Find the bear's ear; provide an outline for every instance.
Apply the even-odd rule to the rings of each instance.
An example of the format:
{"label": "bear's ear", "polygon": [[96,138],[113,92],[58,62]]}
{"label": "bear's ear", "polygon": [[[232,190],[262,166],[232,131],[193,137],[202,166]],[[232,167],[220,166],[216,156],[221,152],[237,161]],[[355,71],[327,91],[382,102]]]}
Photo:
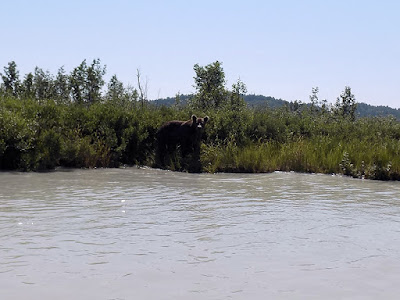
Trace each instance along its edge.
{"label": "bear's ear", "polygon": [[204,118],[204,123],[206,123],[209,119],[208,115],[207,117],[206,115]]}
{"label": "bear's ear", "polygon": [[192,115],[192,118],[191,116],[193,123],[196,123],[197,119],[198,118],[194,115]]}

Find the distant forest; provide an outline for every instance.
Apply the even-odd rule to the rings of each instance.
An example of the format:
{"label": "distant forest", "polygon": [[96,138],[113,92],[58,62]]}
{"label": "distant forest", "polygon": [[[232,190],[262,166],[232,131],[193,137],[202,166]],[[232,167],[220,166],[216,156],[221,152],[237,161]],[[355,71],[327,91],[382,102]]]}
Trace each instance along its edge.
{"label": "distant forest", "polygon": [[[386,106],[374,106],[369,104],[363,103],[357,103],[356,115],[359,117],[378,117],[393,116],[400,121],[400,109],[397,109]],[[278,108],[287,106],[290,107],[294,103],[282,99],[278,99],[270,96],[257,95],[253,94],[243,95],[245,101],[249,107],[255,107],[253,108],[261,107]],[[168,97],[154,100],[153,104],[160,105],[170,106],[177,105],[177,97]],[[194,95],[178,95],[179,101],[178,99],[179,105],[183,106],[187,104],[189,99]]]}
{"label": "distant forest", "polygon": [[[137,87],[125,86],[114,74],[108,83],[105,82],[106,66],[101,63],[100,59],[95,59],[91,62],[84,61],[68,74],[62,66],[55,75],[38,67],[21,78],[15,62],[9,62],[0,73],[0,97],[11,96],[20,99],[35,99],[39,101],[52,99],[59,104],[73,103],[90,105],[97,102],[114,100],[119,101],[129,101],[167,106],[186,106],[192,100],[210,102],[215,101],[217,106],[228,96],[229,92],[224,94],[227,89],[222,67],[220,71],[223,75],[219,80],[215,73],[210,86],[216,85],[220,91],[214,95],[208,91],[202,94],[196,93],[188,95],[178,95],[162,99],[149,100],[147,96],[147,83],[142,81],[140,71],[137,69]],[[245,84],[240,80],[232,86],[232,93],[240,95],[249,108],[269,108],[273,109],[287,107],[292,110],[309,107],[315,105],[319,106],[326,105],[330,110],[329,104],[323,101],[319,103],[308,103],[298,101],[290,102],[283,99],[278,99],[271,96],[248,94]],[[363,103],[357,103],[355,117],[380,117],[393,116],[400,121],[400,109],[396,109],[385,106],[375,106]],[[195,71],[205,73],[213,71],[211,65],[202,70],[200,66],[195,65]],[[311,97],[318,102],[318,88],[313,88]],[[197,85],[203,82],[196,82]],[[208,97],[215,97],[209,100]],[[203,98],[200,100],[195,98]]]}

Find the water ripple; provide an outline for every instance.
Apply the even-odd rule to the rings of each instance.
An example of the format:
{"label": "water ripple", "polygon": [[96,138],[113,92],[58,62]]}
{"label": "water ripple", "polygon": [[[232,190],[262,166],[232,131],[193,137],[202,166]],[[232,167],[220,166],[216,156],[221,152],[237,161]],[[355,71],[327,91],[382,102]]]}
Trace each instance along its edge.
{"label": "water ripple", "polygon": [[[70,172],[38,173],[0,173],[1,190],[0,195],[0,281],[13,298],[25,298],[30,295],[26,286],[35,285],[40,294],[51,284],[60,290],[74,290],[78,296],[84,281],[89,292],[94,298],[114,298],[129,299],[133,289],[140,298],[191,298],[198,299],[231,297],[237,299],[273,297],[271,298],[307,298],[314,291],[325,298],[346,298],[352,290],[357,295],[378,295],[382,298],[390,298],[397,293],[397,271],[400,266],[400,185],[396,182],[376,182],[333,176],[289,173],[257,174],[188,174],[148,169],[127,168],[104,170],[77,170]],[[55,294],[47,293],[42,299],[53,299]],[[358,289],[360,283],[369,282],[369,287]]]}

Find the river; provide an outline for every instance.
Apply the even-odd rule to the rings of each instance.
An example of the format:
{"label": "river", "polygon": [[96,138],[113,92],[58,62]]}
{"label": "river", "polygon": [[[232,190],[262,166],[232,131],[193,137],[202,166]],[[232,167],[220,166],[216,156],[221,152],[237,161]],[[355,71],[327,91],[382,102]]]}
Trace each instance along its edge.
{"label": "river", "polygon": [[122,169],[64,170],[47,173],[0,172],[0,299],[85,299],[303,299],[397,299],[400,291],[400,183],[371,181],[336,176],[277,172],[269,174],[190,174],[151,169]]}

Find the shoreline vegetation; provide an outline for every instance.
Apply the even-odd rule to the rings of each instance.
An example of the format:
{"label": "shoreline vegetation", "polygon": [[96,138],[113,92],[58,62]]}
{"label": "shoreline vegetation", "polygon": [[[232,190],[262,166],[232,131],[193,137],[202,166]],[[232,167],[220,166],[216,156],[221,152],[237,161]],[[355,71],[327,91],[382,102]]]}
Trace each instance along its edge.
{"label": "shoreline vegetation", "polygon": [[[118,167],[124,165],[138,165],[151,167],[155,165],[156,133],[161,124],[170,120],[188,120],[192,114],[210,116],[201,147],[201,172],[236,172],[259,173],[278,171],[290,171],[310,173],[341,174],[358,178],[385,180],[400,180],[400,123],[395,117],[360,117],[356,115],[357,104],[350,87],[346,87],[334,105],[328,105],[326,100],[320,101],[318,97],[318,88],[312,88],[309,105],[296,101],[280,107],[260,106],[247,106],[242,95],[246,94],[246,85],[239,80],[227,89],[222,64],[218,61],[206,66],[194,65],[196,91],[183,105],[178,94],[174,104],[169,106],[157,104],[147,100],[145,85],[138,70],[137,75],[138,88],[126,87],[114,75],[103,91],[105,68],[98,59],[87,65],[86,59],[68,75],[61,67],[56,76],[37,68],[20,80],[15,62],[10,62],[1,75],[2,81],[0,91],[0,170],[14,170],[31,171],[50,170],[60,166],[77,168]],[[170,161],[168,169],[178,171],[190,171],[190,158],[181,159],[179,152]]]}

